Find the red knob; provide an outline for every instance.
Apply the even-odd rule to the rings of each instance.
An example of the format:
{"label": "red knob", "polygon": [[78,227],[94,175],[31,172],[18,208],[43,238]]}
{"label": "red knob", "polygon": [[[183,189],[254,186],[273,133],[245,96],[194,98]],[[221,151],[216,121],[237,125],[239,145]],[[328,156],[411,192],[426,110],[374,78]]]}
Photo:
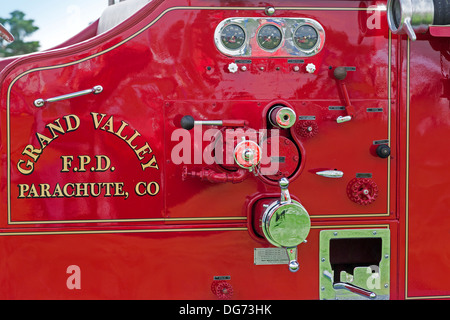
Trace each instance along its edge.
{"label": "red knob", "polygon": [[226,281],[220,280],[222,281],[213,281],[211,288],[212,292],[221,300],[230,300],[233,294],[233,289],[230,283]]}

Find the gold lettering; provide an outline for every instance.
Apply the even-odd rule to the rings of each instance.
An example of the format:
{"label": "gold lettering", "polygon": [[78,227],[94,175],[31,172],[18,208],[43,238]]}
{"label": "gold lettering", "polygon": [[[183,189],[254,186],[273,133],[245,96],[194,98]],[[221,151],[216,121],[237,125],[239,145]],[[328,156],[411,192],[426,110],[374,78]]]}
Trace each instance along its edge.
{"label": "gold lettering", "polygon": [[38,194],[34,184],[31,185],[31,186],[27,197],[29,198],[33,197],[34,198],[39,197],[39,194]]}
{"label": "gold lettering", "polygon": [[29,169],[27,170],[21,167],[21,164],[26,162],[23,160],[19,160],[17,166],[19,172],[25,175],[27,175],[31,174],[34,170],[34,162],[33,162],[30,160],[28,160],[26,166]]}
{"label": "gold lettering", "polygon": [[50,198],[51,196],[49,191],[50,187],[50,185],[48,184],[40,184],[40,191],[41,189],[40,197],[44,198],[46,197]]}
{"label": "gold lettering", "polygon": [[114,183],[115,187],[115,192],[114,196],[125,196],[125,194],[123,190],[124,183],[116,183],[118,182]]}
{"label": "gold lettering", "polygon": [[122,121],[122,125],[121,126],[116,133],[117,136],[122,139],[125,140],[129,137],[126,136],[123,136],[121,135],[123,130],[127,125],[128,127],[128,124],[126,122]]}
{"label": "gold lettering", "polygon": [[105,187],[105,195],[103,196],[107,197],[110,197],[111,195],[111,187],[115,184],[113,183],[103,183],[102,186]]}
{"label": "gold lettering", "polygon": [[127,140],[126,141],[129,146],[133,149],[136,149],[137,146],[133,146],[132,143],[135,138],[141,136],[141,134],[135,130],[135,133]]}
{"label": "gold lettering", "polygon": [[43,150],[48,144],[50,144],[51,143],[53,139],[46,137],[46,136],[39,133],[36,133],[36,135]]}
{"label": "gold lettering", "polygon": [[142,170],[144,170],[149,167],[152,168],[159,170],[159,168],[154,154],[151,159],[145,164],[141,163]]}
{"label": "gold lettering", "polygon": [[[113,116],[110,116],[110,117],[101,128],[101,130],[107,131],[113,133],[114,133],[113,126]],[[106,130],[106,127],[108,127],[108,130]]]}
{"label": "gold lettering", "polygon": [[[91,195],[95,197],[96,197],[100,196],[101,192],[101,185],[97,183],[90,183],[90,187]],[[94,187],[97,186],[98,191],[96,192],[94,192]]]}
{"label": "gold lettering", "polygon": [[144,196],[145,194],[145,190],[142,194],[142,192],[140,192],[140,186],[143,185],[144,185],[144,189],[145,187],[145,182],[140,182],[136,184],[135,189],[136,194],[140,196]]}
{"label": "gold lettering", "polygon": [[[150,182],[147,186],[147,194],[151,195],[149,196],[154,196],[158,194],[159,192],[159,188],[160,190],[159,184],[156,182]],[[152,185],[155,186],[154,191],[152,191]]]}
{"label": "gold lettering", "polygon": [[[98,155],[96,156],[97,162],[97,166],[95,170],[100,172],[104,172],[104,171],[108,170],[111,164],[111,163],[110,159],[106,156],[102,155]],[[103,160],[104,160],[104,165],[102,168]]]}
{"label": "gold lettering", "polygon": [[18,198],[25,198],[25,191],[26,193],[29,189],[29,186],[26,184],[20,184],[18,185],[19,189],[19,194]]}
{"label": "gold lettering", "polygon": [[[80,124],[80,119],[75,115],[68,115],[64,116],[65,120],[66,120],[67,130],[66,132],[70,132],[75,130],[78,129],[78,128]],[[75,126],[72,126],[71,118],[72,119],[75,121]]]}
{"label": "gold lettering", "polygon": [[[137,183],[135,187],[135,192],[138,196],[142,196],[147,195],[154,196],[158,194],[160,190],[160,187],[158,183],[154,181],[149,183],[141,182]],[[142,193],[141,189],[142,190],[141,186],[144,187],[144,191]]]}
{"label": "gold lettering", "polygon": [[[137,150],[135,150],[135,152],[139,160],[143,160],[144,158],[143,154],[151,153],[152,151],[152,150],[148,144],[147,142],[144,146]],[[142,153],[143,155],[140,154]]]}
{"label": "gold lettering", "polygon": [[107,114],[100,114],[101,116],[100,122],[98,119],[98,113],[91,112],[92,117],[94,122],[94,128],[97,129],[98,129],[99,126],[103,119],[106,115]]}
{"label": "gold lettering", "polygon": [[22,153],[22,155],[26,155],[32,158],[36,163],[39,158],[41,153],[42,153],[42,149],[36,149],[31,145],[27,145]]}
{"label": "gold lettering", "polygon": [[[80,196],[87,197],[89,196],[88,191],[88,183],[76,183],[76,192],[75,196],[80,197]],[[80,194],[83,192],[83,195]]]}
{"label": "gold lettering", "polygon": [[69,168],[71,165],[71,161],[73,160],[73,156],[63,156],[59,157],[63,160],[63,163],[61,172],[69,172]]}
{"label": "gold lettering", "polygon": [[[64,196],[69,198],[73,196],[74,192],[74,184],[70,183],[69,183],[65,185],[64,184],[63,191]],[[72,188],[72,192],[73,193],[69,194],[67,189],[69,188],[67,187],[71,187]]]}
{"label": "gold lettering", "polygon": [[58,133],[65,134],[65,130],[64,129],[60,123],[60,119],[59,118],[54,121],[58,126],[52,123],[47,124],[46,127],[49,129],[53,136],[53,139],[58,137],[58,135],[54,132],[57,131]]}
{"label": "gold lettering", "polygon": [[53,192],[52,197],[57,197],[61,198],[64,197],[64,193],[63,193],[59,184],[58,182],[55,186],[55,188]]}
{"label": "gold lettering", "polygon": [[86,165],[90,163],[91,159],[90,157],[86,155],[87,156],[82,155],[77,157],[80,159],[80,166],[78,170],[80,172],[84,172],[86,171],[85,166]]}

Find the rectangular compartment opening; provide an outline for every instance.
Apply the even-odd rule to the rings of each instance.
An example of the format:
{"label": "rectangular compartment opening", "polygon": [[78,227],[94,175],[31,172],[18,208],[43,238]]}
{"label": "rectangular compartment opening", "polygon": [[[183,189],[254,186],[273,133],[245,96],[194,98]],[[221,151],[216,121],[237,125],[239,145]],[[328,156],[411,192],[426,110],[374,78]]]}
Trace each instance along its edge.
{"label": "rectangular compartment opening", "polygon": [[379,266],[382,256],[382,238],[341,238],[339,239],[330,239],[330,246],[329,250],[331,267],[334,272],[334,277],[333,282],[340,282],[340,276],[342,270],[349,274],[353,275],[353,271],[355,267],[360,267]]}

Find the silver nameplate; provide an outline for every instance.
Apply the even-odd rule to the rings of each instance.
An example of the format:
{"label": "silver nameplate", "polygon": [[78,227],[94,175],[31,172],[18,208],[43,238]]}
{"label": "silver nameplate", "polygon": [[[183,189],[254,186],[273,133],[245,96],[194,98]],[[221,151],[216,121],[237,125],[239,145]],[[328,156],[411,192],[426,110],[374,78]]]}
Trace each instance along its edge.
{"label": "silver nameplate", "polygon": [[289,263],[289,259],[285,248],[254,248],[254,265],[272,265],[287,264]]}

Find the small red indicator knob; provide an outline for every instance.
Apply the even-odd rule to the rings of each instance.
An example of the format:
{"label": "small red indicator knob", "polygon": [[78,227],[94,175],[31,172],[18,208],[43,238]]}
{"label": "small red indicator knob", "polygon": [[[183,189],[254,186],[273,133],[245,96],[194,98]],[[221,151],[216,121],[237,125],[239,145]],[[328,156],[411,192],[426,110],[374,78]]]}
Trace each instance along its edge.
{"label": "small red indicator knob", "polygon": [[211,288],[212,292],[221,300],[230,300],[233,294],[233,288],[231,284],[229,282],[221,280],[222,281],[213,281]]}
{"label": "small red indicator knob", "polygon": [[376,183],[372,180],[368,178],[353,178],[349,183],[347,187],[347,194],[350,199],[354,202],[361,205],[369,205],[375,201],[378,195],[378,187]]}

